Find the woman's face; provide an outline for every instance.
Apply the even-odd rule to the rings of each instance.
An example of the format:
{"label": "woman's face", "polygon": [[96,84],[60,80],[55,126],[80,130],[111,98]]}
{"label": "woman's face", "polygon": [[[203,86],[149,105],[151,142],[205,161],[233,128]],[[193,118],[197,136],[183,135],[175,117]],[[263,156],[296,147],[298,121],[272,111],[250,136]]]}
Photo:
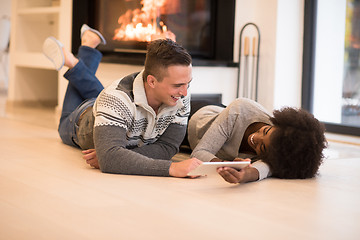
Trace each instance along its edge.
{"label": "woman's face", "polygon": [[253,133],[249,135],[248,139],[248,143],[251,148],[255,151],[257,155],[260,155],[266,153],[270,145],[270,137],[274,130],[274,127],[273,127],[269,125],[265,125],[256,132]]}

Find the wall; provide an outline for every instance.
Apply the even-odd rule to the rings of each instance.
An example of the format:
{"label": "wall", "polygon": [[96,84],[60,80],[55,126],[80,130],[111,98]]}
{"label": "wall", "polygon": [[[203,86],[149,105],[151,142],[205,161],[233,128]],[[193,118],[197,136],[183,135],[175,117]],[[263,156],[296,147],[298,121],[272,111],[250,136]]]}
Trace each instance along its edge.
{"label": "wall", "polygon": [[[260,57],[259,70],[259,94],[258,101],[262,104],[270,111],[285,105],[299,107],[301,102],[302,41],[303,0],[237,0],[236,5],[236,14],[235,33],[234,60],[238,62],[239,42],[240,29],[248,22],[252,22],[258,25],[261,35]],[[213,67],[194,67],[193,72],[192,93],[223,93],[223,103],[228,104],[236,98],[237,74],[237,68]],[[142,66],[135,66],[111,64],[107,64],[103,63],[99,68],[97,76],[103,81],[104,85],[131,72],[140,70]]]}
{"label": "wall", "polygon": [[0,16],[6,15],[10,17],[11,9],[11,0],[1,0],[0,3]]}
{"label": "wall", "polygon": [[[235,32],[239,33],[241,28],[248,22],[253,22],[259,26],[261,37],[259,62],[259,80],[258,101],[270,111],[277,109],[283,106],[291,106],[300,107],[301,103],[302,59],[303,25],[304,0],[238,0],[237,3]],[[235,53],[238,52],[238,43],[235,46]],[[237,36],[235,42],[239,41]]]}
{"label": "wall", "polygon": [[314,115],[319,119],[326,122],[341,123],[342,95],[343,86],[344,64],[345,39],[344,38],[345,34],[346,4],[347,0],[319,0],[318,3],[317,28],[316,43],[316,57],[314,78],[316,79],[314,86]]}
{"label": "wall", "polygon": [[[236,97],[236,88],[237,68],[211,67],[193,67],[193,80],[191,83],[191,93],[222,93],[223,99],[223,103],[228,104]],[[118,79],[124,76],[133,72],[139,71],[144,67],[131,65],[115,64],[101,63],[97,72],[97,76],[103,84],[105,86],[111,83],[114,79]]]}
{"label": "wall", "polygon": [[[0,58],[0,90],[2,89],[6,89],[8,80],[7,81],[8,71],[8,62],[9,64],[8,57],[8,53],[5,53],[2,57],[0,53],[1,60]],[[4,17],[10,17],[11,9],[11,0],[1,0],[0,3],[0,18]],[[0,32],[0,36],[3,37],[4,37],[6,33]],[[3,30],[2,28],[0,31]]]}
{"label": "wall", "polygon": [[294,106],[301,107],[302,67],[303,37],[303,23],[304,15],[303,11],[298,11],[304,9],[304,0],[298,1],[278,0],[276,35],[275,69],[274,84],[274,101],[273,103],[275,110],[285,105],[290,106]]}
{"label": "wall", "polygon": [[241,29],[246,23],[250,22],[254,23],[259,27],[260,35],[259,69],[258,80],[258,102],[265,106],[270,112],[273,109],[274,89],[275,48],[276,32],[277,0],[238,0],[237,2],[235,32],[235,53],[239,52],[239,36]]}
{"label": "wall", "polygon": [[[259,94],[258,101],[270,111],[285,105],[296,106],[300,106],[302,61],[302,32],[303,10],[304,0],[237,0],[236,5],[236,13],[234,55],[234,60],[238,61],[239,38],[240,30],[246,23],[251,22],[256,23],[259,27],[261,35],[260,64],[259,62]],[[193,74],[194,80],[192,84],[192,93],[221,93],[223,96],[223,103],[228,104],[235,99],[237,90],[237,68],[213,67],[194,67]],[[110,82],[132,72],[141,70],[141,66],[134,66],[102,63],[97,74],[99,78],[106,86]],[[58,90],[59,88],[58,100],[60,109],[65,91],[67,82],[62,80],[60,76]],[[8,6],[8,0],[0,2],[1,10],[4,11]],[[62,39],[69,39],[64,45],[69,48],[70,36],[61,36]],[[63,17],[71,20],[71,14]],[[69,29],[69,26],[63,24],[62,27]]]}

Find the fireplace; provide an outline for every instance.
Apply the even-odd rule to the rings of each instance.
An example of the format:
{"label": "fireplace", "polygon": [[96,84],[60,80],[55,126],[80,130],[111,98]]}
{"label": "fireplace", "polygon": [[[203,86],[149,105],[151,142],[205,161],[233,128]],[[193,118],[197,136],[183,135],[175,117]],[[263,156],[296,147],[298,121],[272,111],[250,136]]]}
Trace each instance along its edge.
{"label": "fireplace", "polygon": [[76,53],[80,44],[79,35],[79,30],[82,24],[85,23],[100,30],[108,42],[107,45],[98,48],[104,55],[103,62],[125,63],[142,65],[144,62],[147,42],[160,37],[166,37],[174,39],[180,44],[187,49],[193,58],[194,65],[220,65],[233,66],[233,49],[235,9],[235,0],[120,0],[75,0],[73,4],[73,36],[72,40],[73,52]]}

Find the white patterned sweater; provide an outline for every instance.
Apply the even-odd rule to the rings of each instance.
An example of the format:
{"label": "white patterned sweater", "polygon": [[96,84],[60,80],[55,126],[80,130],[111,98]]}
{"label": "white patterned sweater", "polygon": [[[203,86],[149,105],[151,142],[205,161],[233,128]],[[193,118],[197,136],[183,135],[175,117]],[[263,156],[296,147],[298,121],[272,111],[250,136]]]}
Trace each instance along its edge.
{"label": "white patterned sweater", "polygon": [[143,71],[141,72],[132,74],[120,80],[114,82],[108,87],[101,92],[94,105],[93,113],[95,117],[94,132],[94,141],[100,167],[103,172],[112,173],[144,175],[169,176],[169,168],[172,162],[168,161],[179,151],[179,147],[186,132],[187,119],[190,111],[190,99],[189,94],[184,98],[179,100],[175,106],[162,105],[159,109],[158,114],[149,106],[147,100],[143,82]]}

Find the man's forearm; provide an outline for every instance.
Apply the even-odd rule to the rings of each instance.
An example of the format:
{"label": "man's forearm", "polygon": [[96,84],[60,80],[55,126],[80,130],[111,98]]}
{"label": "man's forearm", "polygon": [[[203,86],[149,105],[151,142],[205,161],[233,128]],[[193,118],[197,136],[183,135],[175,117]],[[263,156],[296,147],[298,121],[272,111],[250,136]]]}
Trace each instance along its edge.
{"label": "man's forearm", "polygon": [[141,154],[148,157],[160,159],[171,159],[179,151],[179,147],[185,135],[186,129],[186,125],[170,124],[166,131],[162,135],[155,143],[142,146],[142,147],[131,149],[133,151]]}
{"label": "man's forearm", "polygon": [[169,169],[172,162],[171,161],[152,158],[148,157],[125,148],[126,141],[124,131],[124,129],[114,126],[99,126],[94,129],[94,140],[101,171],[108,173],[130,174],[139,175],[168,176],[169,176]]}

